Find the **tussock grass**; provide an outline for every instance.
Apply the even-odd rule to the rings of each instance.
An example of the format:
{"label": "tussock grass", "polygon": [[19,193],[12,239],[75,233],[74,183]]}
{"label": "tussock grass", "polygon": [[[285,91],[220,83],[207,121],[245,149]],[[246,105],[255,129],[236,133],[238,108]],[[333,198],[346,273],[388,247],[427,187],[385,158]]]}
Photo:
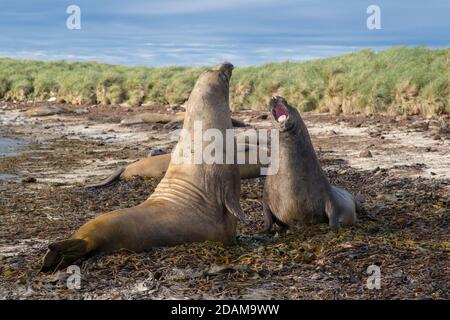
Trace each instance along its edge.
{"label": "tussock grass", "polygon": [[[271,63],[258,66],[236,68],[231,82],[231,103],[234,110],[244,109],[265,110],[268,99],[273,95],[281,95],[302,111],[315,111],[336,113],[362,113],[415,114],[430,115],[450,113],[450,48],[440,49],[431,49],[424,47],[394,47],[378,53],[366,50],[343,56],[299,63],[293,62]],[[103,64],[92,62],[66,62],[62,61],[46,62],[16,60],[8,58],[0,58],[0,98],[12,100],[43,100],[56,96],[58,101],[76,104],[89,104],[93,103],[112,104],[126,103],[136,106],[146,103],[181,104],[187,99],[196,79],[205,68],[167,67],[156,68],[144,67],[129,67]]]}

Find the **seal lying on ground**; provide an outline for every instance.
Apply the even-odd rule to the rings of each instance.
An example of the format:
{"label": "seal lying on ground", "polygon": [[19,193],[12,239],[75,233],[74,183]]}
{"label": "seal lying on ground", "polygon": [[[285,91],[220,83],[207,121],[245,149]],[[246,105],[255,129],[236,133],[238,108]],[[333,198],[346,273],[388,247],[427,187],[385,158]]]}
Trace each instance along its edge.
{"label": "seal lying on ground", "polygon": [[[178,122],[182,122],[185,116],[185,112],[178,112],[174,114],[170,114],[150,112],[140,114],[136,115],[121,120],[120,124],[126,126],[145,123],[163,123]],[[231,118],[233,127],[246,127],[247,125],[243,122],[239,120]]]}
{"label": "seal lying on ground", "polygon": [[[160,246],[170,246],[184,243],[199,242],[207,240],[218,241],[228,244],[235,240],[237,218],[243,219],[243,213],[239,204],[240,188],[240,179],[237,164],[206,164],[176,163],[172,159],[165,175],[148,200],[135,207],[104,213],[84,225],[68,239],[50,244],[43,260],[42,272],[51,271],[65,268],[80,258],[85,258],[98,253],[126,249],[137,252]],[[233,67],[230,63],[223,63],[213,70],[203,73],[197,81],[188,101],[188,109],[183,126],[189,133],[193,132],[194,121],[202,121],[203,130],[214,128],[225,136],[225,130],[232,128],[229,105],[229,82]],[[192,142],[185,137],[181,137],[175,150],[183,150],[187,143]]]}
{"label": "seal lying on ground", "polygon": [[31,117],[41,117],[54,115],[68,112],[63,108],[62,108],[55,106],[39,106],[41,107],[36,107],[29,109],[25,112],[25,115]]}
{"label": "seal lying on ground", "polygon": [[272,98],[269,104],[270,111],[274,125],[279,128],[279,169],[277,173],[266,177],[264,192],[263,210],[265,218],[265,227],[262,232],[270,231],[274,221],[283,227],[299,224],[307,224],[324,222],[328,221],[330,226],[334,229],[338,229],[340,225],[352,225],[356,220],[356,212],[361,210],[360,197],[355,198],[347,191],[331,185],[321,167],[315,152],[307,129],[297,109],[290,106],[284,98],[278,96]]}
{"label": "seal lying on ground", "polygon": [[[168,153],[148,157],[137,161],[126,166],[122,166],[101,182],[86,186],[86,188],[98,188],[106,186],[120,179],[128,180],[134,177],[155,178],[162,178],[166,172],[170,162],[172,154]],[[243,153],[246,160],[246,164],[238,164],[241,179],[249,179],[259,177],[261,170],[261,164],[249,164],[248,161],[250,151],[254,151],[259,147],[254,145],[247,145],[243,146],[237,146],[237,153]]]}

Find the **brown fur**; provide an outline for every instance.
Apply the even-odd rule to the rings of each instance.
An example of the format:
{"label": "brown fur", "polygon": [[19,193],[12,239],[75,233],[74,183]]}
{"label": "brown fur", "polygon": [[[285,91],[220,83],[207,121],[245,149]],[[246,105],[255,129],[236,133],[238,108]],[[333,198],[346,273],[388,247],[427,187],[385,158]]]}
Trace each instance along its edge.
{"label": "brown fur", "polygon": [[[167,153],[149,157],[139,160],[124,167],[121,167],[105,179],[97,183],[86,186],[86,188],[97,188],[106,186],[120,179],[129,179],[134,177],[155,178],[161,178],[165,175],[171,159],[171,154]],[[249,179],[259,177],[260,175],[261,164],[248,164],[249,154],[249,150],[255,151],[255,149],[260,148],[259,144],[261,143],[267,146],[267,140],[263,140],[259,141],[260,137],[256,136],[256,144],[240,144],[236,146],[236,153],[244,153],[244,155],[246,160],[244,164],[238,164],[241,179]],[[240,135],[245,136],[249,136],[246,132],[236,135],[237,138]]]}
{"label": "brown fur", "polygon": [[[141,251],[160,246],[169,246],[185,243],[209,240],[222,242],[227,244],[234,241],[236,232],[236,217],[243,218],[243,214],[239,204],[240,178],[237,165],[175,164],[171,162],[164,177],[148,200],[135,207],[105,213],[86,223],[69,239],[52,244],[44,257],[42,271],[51,271],[64,268],[79,259],[101,252],[109,252],[120,249],[126,249],[134,251]],[[229,106],[229,82],[233,66],[225,62],[216,69],[202,74],[194,87],[187,104],[187,112],[184,122],[184,128],[192,131],[194,120],[203,120],[203,130],[214,128],[224,131],[232,127]],[[180,139],[177,148],[182,146],[186,142]]]}

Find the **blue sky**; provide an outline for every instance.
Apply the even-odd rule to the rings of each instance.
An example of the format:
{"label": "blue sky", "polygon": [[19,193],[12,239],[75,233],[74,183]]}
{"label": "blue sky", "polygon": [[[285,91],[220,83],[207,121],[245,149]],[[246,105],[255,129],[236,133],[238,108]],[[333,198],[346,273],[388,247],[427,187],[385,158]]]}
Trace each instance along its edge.
{"label": "blue sky", "polygon": [[[401,0],[340,0],[119,0],[0,0],[0,55],[24,59],[96,61],[117,64],[158,66],[163,65],[210,65],[227,59],[237,65],[259,64],[271,61],[305,60],[338,55],[366,48],[378,50],[395,45],[442,47],[450,46],[450,0],[409,1]],[[66,25],[66,8],[73,3],[81,8],[81,30],[67,30]],[[381,30],[368,30],[366,26],[367,8],[371,3],[381,7]]]}

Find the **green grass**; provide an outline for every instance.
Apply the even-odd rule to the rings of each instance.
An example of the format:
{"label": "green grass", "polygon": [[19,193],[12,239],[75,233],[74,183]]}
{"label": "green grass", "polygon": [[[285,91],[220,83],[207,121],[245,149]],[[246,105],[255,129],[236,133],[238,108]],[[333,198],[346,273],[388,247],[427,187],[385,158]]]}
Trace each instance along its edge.
{"label": "green grass", "polygon": [[[265,110],[268,99],[275,94],[283,96],[302,111],[313,111],[339,113],[370,113],[439,115],[450,113],[450,47],[442,49],[394,47],[378,53],[366,50],[338,57],[310,61],[302,63],[293,62],[271,63],[258,66],[236,68],[231,82],[231,103],[234,110],[244,109]],[[103,64],[92,62],[70,62],[58,61],[50,62],[28,61],[0,58],[0,98],[12,100],[43,100],[56,96],[58,101],[76,104],[90,104],[94,103],[111,104],[127,103],[134,106],[145,103],[178,104],[185,102],[197,78],[204,68],[168,67],[155,68],[145,67],[129,67]]]}

